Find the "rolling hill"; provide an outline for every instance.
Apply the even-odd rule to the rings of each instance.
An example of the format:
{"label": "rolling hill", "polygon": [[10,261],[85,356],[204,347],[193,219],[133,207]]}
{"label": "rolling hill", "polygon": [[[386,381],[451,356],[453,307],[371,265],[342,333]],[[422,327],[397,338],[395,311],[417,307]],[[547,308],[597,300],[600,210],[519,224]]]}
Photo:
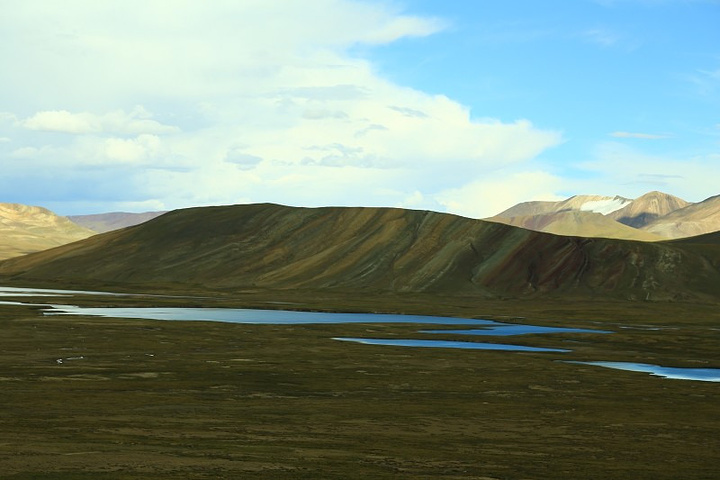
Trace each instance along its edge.
{"label": "rolling hill", "polygon": [[97,214],[68,216],[69,220],[83,227],[98,233],[103,233],[143,223],[167,212],[164,211],[158,211],[156,212],[133,213],[123,212],[114,212]]}
{"label": "rolling hill", "polygon": [[83,239],[95,234],[94,232],[76,225],[66,218],[59,216],[44,208],[11,203],[0,203],[0,259],[11,258],[47,249]]}
{"label": "rolling hill", "polygon": [[7,281],[48,281],[71,284],[124,284],[137,288],[177,284],[196,289],[330,289],[356,292],[425,292],[495,298],[549,296],[659,300],[720,300],[720,246],[707,244],[661,242],[655,243],[559,236],[446,214],[386,208],[298,208],[267,204],[180,209],[136,226],[95,236],[79,242],[0,263],[0,273]]}
{"label": "rolling hill", "polygon": [[623,239],[645,241],[659,241],[665,239],[661,236],[634,228],[620,223],[602,214],[588,211],[567,210],[551,213],[504,218],[499,216],[486,219],[488,221],[496,222],[536,231],[551,233],[558,235]]}

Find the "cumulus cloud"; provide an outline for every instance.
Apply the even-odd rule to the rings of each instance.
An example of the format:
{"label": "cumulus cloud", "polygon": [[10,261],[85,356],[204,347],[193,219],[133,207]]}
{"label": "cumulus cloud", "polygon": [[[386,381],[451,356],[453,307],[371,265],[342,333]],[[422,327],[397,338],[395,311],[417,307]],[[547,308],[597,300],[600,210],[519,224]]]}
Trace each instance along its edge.
{"label": "cumulus cloud", "polygon": [[93,116],[86,114],[72,114],[67,111],[64,110],[60,111],[47,111],[39,112],[22,122],[22,126],[31,130],[39,130],[72,133],[82,133],[97,132],[101,131],[100,125]]}
{"label": "cumulus cloud", "polygon": [[[66,145],[25,146],[13,149],[9,152],[3,165],[5,176],[17,175],[24,178],[31,178],[41,170],[45,172],[79,172],[88,167],[110,167],[121,165],[134,165],[140,168],[170,168],[175,161],[169,154],[168,148],[157,135],[143,134],[128,138],[115,137],[85,136],[76,138]],[[108,168],[107,175],[112,178],[112,170]],[[32,181],[27,188],[32,188]]]}
{"label": "cumulus cloud", "polygon": [[[16,52],[0,49],[0,61],[17,66],[4,74],[0,102],[19,136],[0,132],[14,139],[6,173],[22,179],[38,168],[86,179],[88,165],[95,169],[93,181],[102,185],[101,175],[115,176],[123,168],[124,204],[160,205],[164,208],[245,201],[271,201],[300,205],[406,205],[462,211],[460,189],[474,179],[510,165],[519,165],[563,141],[561,132],[540,128],[524,118],[508,122],[486,118],[445,95],[433,95],[386,80],[369,61],[352,55],[352,46],[375,45],[437,33],[446,26],[439,19],[408,15],[384,3],[343,0],[314,0],[306,2],[176,2],[168,0],[87,3],[81,0],[57,1],[20,2],[0,18],[0,30]],[[83,188],[75,194],[100,201],[101,191]],[[43,190],[42,180],[26,188]],[[442,205],[434,196],[446,191]],[[77,197],[67,200],[78,206]]]}
{"label": "cumulus cloud", "polygon": [[543,171],[527,171],[529,172],[500,173],[491,175],[439,193],[435,196],[439,204],[443,205],[447,210],[461,215],[473,218],[485,218],[493,216],[521,202],[536,200],[559,200],[561,197],[554,193],[561,187],[562,183],[560,178]]}
{"label": "cumulus cloud", "polygon": [[132,139],[126,139],[110,138],[104,141],[104,153],[107,158],[124,162],[137,162],[151,157],[156,153],[160,146],[160,141],[158,137],[153,135],[144,134]]}
{"label": "cumulus cloud", "polygon": [[99,133],[132,134],[161,134],[174,133],[180,131],[177,127],[166,125],[151,119],[151,114],[143,106],[138,106],[129,112],[118,110],[100,115],[85,112],[73,113],[66,110],[54,110],[37,112],[32,116],[20,122],[23,127],[32,130],[58,132],[76,134]]}
{"label": "cumulus cloud", "polygon": [[238,2],[234,0],[218,0],[211,2],[177,2],[170,0],[129,0],[123,4],[97,3],[90,6],[83,0],[67,0],[60,3],[50,0],[20,2],[6,11],[0,20],[0,27],[13,42],[12,58],[16,67],[4,73],[3,82],[10,90],[24,92],[29,105],[56,103],[60,98],[85,110],[139,94],[152,97],[248,95],[265,86],[261,79],[278,79],[294,66],[322,75],[332,68],[321,56],[327,52],[341,52],[354,45],[387,43],[403,38],[429,35],[442,29],[445,23],[435,18],[405,15],[382,3],[345,0],[313,0],[306,2]]}

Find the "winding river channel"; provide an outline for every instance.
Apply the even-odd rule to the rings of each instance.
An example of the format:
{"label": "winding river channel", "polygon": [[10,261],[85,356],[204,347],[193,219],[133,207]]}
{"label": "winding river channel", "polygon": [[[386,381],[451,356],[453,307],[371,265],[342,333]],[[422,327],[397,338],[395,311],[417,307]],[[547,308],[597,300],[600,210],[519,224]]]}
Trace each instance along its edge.
{"label": "winding river channel", "polygon": [[[29,303],[22,301],[28,297],[51,297],[55,299],[71,300],[74,295],[129,296],[133,295],[104,292],[7,287],[0,287],[0,297],[7,297],[7,301],[0,301],[0,305],[22,305],[43,307],[43,314],[49,316],[74,315],[169,321],[203,321],[233,323],[271,325],[343,324],[402,324],[459,326],[463,329],[445,329],[419,330],[424,334],[448,334],[466,336],[468,341],[456,341],[425,339],[367,338],[334,337],[333,340],[376,346],[393,346],[421,348],[438,348],[550,353],[562,354],[572,351],[567,349],[535,347],[509,343],[479,342],[473,341],[473,337],[510,337],[524,335],[569,334],[613,334],[606,330],[549,327],[543,326],[505,323],[488,320],[447,317],[386,314],[309,312],[305,311],[216,308],[149,307],[85,307],[59,303]],[[671,379],[720,382],[720,368],[681,368],[626,362],[593,361],[589,362],[567,362],[638,372]]]}

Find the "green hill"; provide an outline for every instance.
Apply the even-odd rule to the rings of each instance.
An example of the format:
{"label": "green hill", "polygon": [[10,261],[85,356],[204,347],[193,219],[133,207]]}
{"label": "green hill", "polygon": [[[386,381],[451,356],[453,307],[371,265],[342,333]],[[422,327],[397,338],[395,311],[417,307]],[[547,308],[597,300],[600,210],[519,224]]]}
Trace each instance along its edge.
{"label": "green hill", "polygon": [[181,285],[201,289],[328,289],[354,291],[432,292],[441,294],[492,297],[518,297],[551,296],[664,300],[718,299],[720,295],[720,247],[670,242],[654,243],[554,235],[440,213],[384,208],[297,208],[266,204],[179,209],[137,226],[98,235],[76,243],[0,263],[0,276],[17,281],[50,281],[71,284]]}

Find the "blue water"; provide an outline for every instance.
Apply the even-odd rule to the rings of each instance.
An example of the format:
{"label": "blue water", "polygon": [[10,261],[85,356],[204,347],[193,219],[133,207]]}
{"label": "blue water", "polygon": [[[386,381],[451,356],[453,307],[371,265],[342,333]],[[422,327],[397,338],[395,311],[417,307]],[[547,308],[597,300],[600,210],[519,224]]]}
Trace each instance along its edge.
{"label": "blue water", "polygon": [[424,330],[420,333],[443,334],[474,335],[487,336],[509,336],[530,334],[567,333],[584,333],[601,334],[614,333],[610,331],[574,328],[552,327],[512,324],[507,324],[497,323],[481,329],[453,330]]}
{"label": "blue water", "polygon": [[251,324],[330,324],[353,323],[384,323],[455,325],[471,325],[475,326],[494,325],[494,321],[447,317],[387,314],[336,313],[277,310],[237,309],[229,308],[188,308],[170,307],[166,308],[150,307],[84,307],[65,305],[52,305],[52,309],[45,311],[45,315],[83,315],[122,318],[161,320],[204,321]]}
{"label": "blue water", "polygon": [[568,352],[571,350],[534,347],[516,345],[455,341],[433,340],[397,339],[352,338],[336,337],[335,340],[353,342],[370,345],[380,345],[410,347],[441,348],[470,349],[512,351],[541,352]]}
{"label": "blue water", "polygon": [[713,382],[720,382],[720,369],[716,368],[689,368],[667,367],[649,364],[625,362],[607,362],[598,361],[594,362],[566,362],[571,363],[590,365],[622,370],[647,373],[651,375],[670,379],[691,380]]}
{"label": "blue water", "polygon": [[[160,308],[134,307],[83,307],[66,305],[33,304],[11,301],[0,301],[0,305],[34,305],[47,307],[44,315],[82,315],[123,318],[160,320],[203,321],[272,325],[364,323],[385,324],[398,323],[407,324],[454,325],[470,326],[474,328],[451,330],[426,330],[421,333],[478,336],[506,336],[557,333],[569,334],[578,333],[613,333],[601,330],[510,324],[485,320],[431,316],[379,314],[338,313],[218,308],[180,308],[176,307]],[[572,350],[464,341],[404,339],[352,338],[338,337],[334,340],[373,345],[432,348],[472,349],[529,352],[547,352],[564,353]],[[646,364],[622,362],[567,362],[647,373],[656,376],[674,379],[720,382],[720,368],[677,368]],[[65,290],[31,289],[8,287],[0,287],[0,296],[32,296],[53,295],[64,296],[77,294],[119,295],[114,293]]]}

